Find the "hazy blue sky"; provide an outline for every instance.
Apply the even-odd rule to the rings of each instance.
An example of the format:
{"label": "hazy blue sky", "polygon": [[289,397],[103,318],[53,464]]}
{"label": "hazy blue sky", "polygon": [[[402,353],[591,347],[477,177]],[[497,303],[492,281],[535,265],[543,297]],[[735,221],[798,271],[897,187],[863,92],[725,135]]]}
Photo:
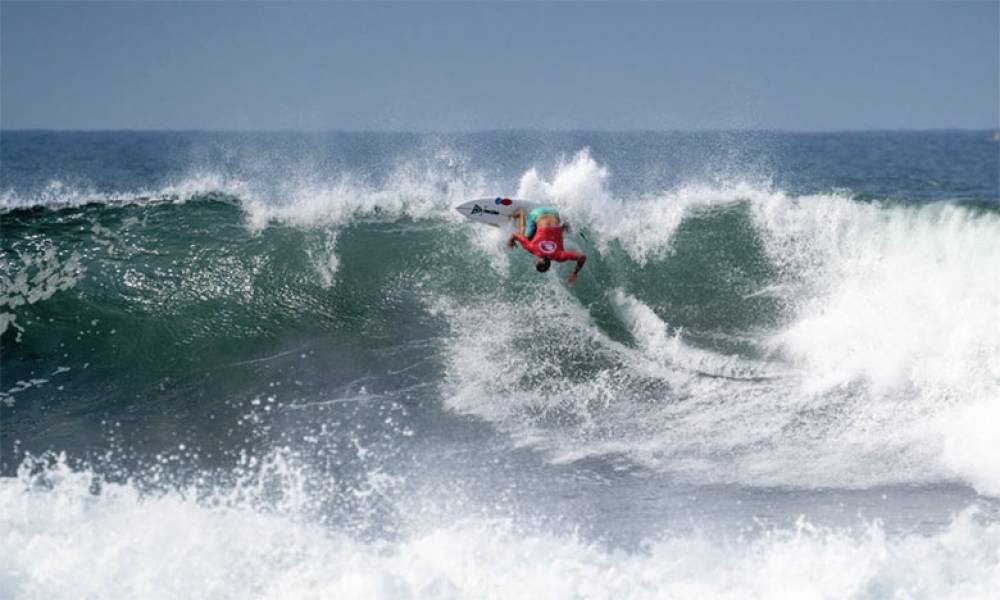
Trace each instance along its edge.
{"label": "hazy blue sky", "polygon": [[1,3],[0,8],[0,125],[5,128],[140,129],[301,129],[475,130],[500,128],[673,129],[760,128],[811,130],[926,128],[987,128],[1000,126],[1000,11],[996,0],[976,3],[778,3],[550,4],[108,3]]}

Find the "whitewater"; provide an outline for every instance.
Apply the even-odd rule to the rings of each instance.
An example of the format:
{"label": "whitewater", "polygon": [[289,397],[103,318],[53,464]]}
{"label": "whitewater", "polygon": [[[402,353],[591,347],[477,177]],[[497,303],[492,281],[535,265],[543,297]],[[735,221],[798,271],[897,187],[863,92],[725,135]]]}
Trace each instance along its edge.
{"label": "whitewater", "polygon": [[[453,135],[2,132],[0,306],[0,598],[527,598],[992,598],[1000,595],[1000,151],[990,132],[864,133],[859,134],[499,132]],[[470,198],[506,195],[554,204],[577,233],[569,241],[591,257],[575,286],[566,287],[564,269],[538,275],[528,255],[506,249],[505,231],[469,223],[451,208]]]}

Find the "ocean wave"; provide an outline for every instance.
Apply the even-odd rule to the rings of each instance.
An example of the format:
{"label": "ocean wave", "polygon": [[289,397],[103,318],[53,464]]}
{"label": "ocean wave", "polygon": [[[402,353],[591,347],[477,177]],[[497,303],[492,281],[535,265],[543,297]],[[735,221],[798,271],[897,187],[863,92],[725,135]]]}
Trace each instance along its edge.
{"label": "ocean wave", "polygon": [[[442,319],[450,333],[442,353],[446,407],[497,424],[521,443],[543,446],[557,462],[614,452],[696,481],[769,485],[862,487],[890,483],[960,479],[991,495],[999,488],[995,465],[981,456],[1000,454],[1000,441],[976,415],[993,413],[1000,396],[1000,284],[991,274],[1000,262],[1000,215],[993,211],[946,203],[923,205],[855,200],[848,192],[795,195],[743,180],[626,194],[612,193],[613,171],[583,148],[545,168],[533,167],[522,174],[516,195],[556,204],[584,237],[577,241],[593,257],[575,288],[526,270],[522,255],[505,249],[502,231],[462,223],[450,206],[469,197],[494,194],[489,177],[455,158],[400,163],[379,185],[348,173],[298,177],[266,187],[208,172],[150,192],[102,196],[55,186],[38,198],[5,197],[5,219],[52,219],[51,239],[25,238],[5,263],[4,326],[45,335],[46,323],[15,317],[32,297],[46,305],[83,287],[98,298],[115,297],[127,313],[151,319],[185,319],[164,345],[180,341],[189,348],[212,336],[215,327],[247,335],[280,329],[297,319],[335,329],[344,307],[387,297],[422,311],[410,320]],[[90,236],[72,237],[56,217],[15,213],[26,206],[80,206],[96,200],[107,207],[80,217]],[[174,206],[155,227],[122,207]],[[213,213],[202,199],[215,192],[234,199],[226,210]],[[726,336],[740,339],[738,352],[705,341]],[[214,301],[225,308],[217,322],[202,308]],[[678,263],[711,256],[695,269]],[[95,313],[93,302],[78,307],[80,316]],[[485,314],[493,335],[479,336]],[[356,285],[350,291],[336,288],[345,277]],[[392,271],[407,264],[407,277]],[[730,244],[729,254],[712,254]]]}
{"label": "ocean wave", "polygon": [[[636,346],[622,346],[605,336],[572,296],[550,288],[532,300],[539,318],[517,319],[517,301],[508,306],[488,297],[450,313],[454,331],[467,332],[481,313],[497,315],[506,333],[483,340],[459,333],[454,345],[451,406],[499,423],[519,439],[551,449],[558,461],[620,451],[648,465],[679,472],[698,481],[769,485],[865,487],[885,483],[961,478],[985,493],[996,493],[995,466],[978,456],[1000,453],[1000,439],[987,427],[960,416],[972,411],[992,411],[1000,398],[1000,287],[990,274],[1000,262],[1000,217],[995,212],[948,204],[918,206],[858,202],[843,194],[792,197],[783,193],[739,184],[720,188],[687,188],[630,202],[616,201],[607,191],[608,171],[582,150],[547,182],[532,170],[522,180],[522,193],[555,201],[596,235],[598,251],[607,255],[616,243],[641,267],[647,260],[669,265],[679,227],[715,210],[738,205],[748,206],[749,229],[772,265],[765,294],[780,301],[782,316],[777,326],[749,332],[772,364],[764,366],[689,345],[690,333],[660,317],[646,301],[662,305],[659,297],[638,298],[632,288],[643,290],[642,281],[627,281],[612,297]],[[558,355],[577,356],[581,347],[607,359],[598,369],[581,367],[591,356],[567,366]],[[505,368],[483,376],[485,365],[502,360]],[[469,355],[487,357],[469,366]]]}

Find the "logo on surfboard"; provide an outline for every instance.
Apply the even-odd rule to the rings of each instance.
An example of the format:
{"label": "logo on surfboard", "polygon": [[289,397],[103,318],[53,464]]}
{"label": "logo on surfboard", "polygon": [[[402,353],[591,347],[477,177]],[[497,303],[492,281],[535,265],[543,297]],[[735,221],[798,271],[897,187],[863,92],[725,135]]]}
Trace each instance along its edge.
{"label": "logo on surfboard", "polygon": [[471,210],[471,215],[475,215],[485,213],[485,214],[500,215],[499,211],[488,209],[481,207],[476,203]]}

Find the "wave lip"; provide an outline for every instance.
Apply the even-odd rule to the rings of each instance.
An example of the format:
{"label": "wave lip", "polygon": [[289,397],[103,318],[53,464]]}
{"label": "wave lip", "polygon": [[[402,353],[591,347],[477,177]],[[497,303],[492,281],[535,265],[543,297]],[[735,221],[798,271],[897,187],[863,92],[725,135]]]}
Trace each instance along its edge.
{"label": "wave lip", "polygon": [[213,172],[199,172],[171,184],[156,188],[121,191],[100,191],[96,189],[70,185],[58,180],[51,180],[41,189],[32,193],[26,193],[7,188],[0,193],[0,213],[37,208],[57,209],[78,207],[90,204],[123,205],[169,202],[183,203],[200,197],[221,196],[232,199],[253,197],[252,187],[244,181],[223,176]]}

